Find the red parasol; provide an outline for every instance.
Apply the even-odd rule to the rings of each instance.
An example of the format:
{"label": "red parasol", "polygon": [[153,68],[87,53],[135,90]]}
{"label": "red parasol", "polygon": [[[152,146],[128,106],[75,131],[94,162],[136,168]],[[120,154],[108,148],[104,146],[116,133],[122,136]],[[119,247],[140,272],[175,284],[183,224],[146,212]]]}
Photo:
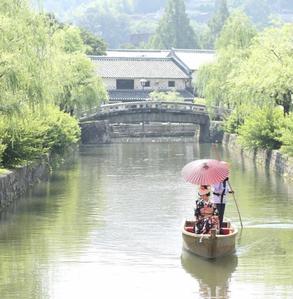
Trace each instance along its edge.
{"label": "red parasol", "polygon": [[200,160],[196,160],[189,163],[183,167],[182,171],[182,175],[185,180],[193,184],[202,185],[209,185],[220,182],[229,176],[229,171],[227,162],[210,159],[202,159]]}

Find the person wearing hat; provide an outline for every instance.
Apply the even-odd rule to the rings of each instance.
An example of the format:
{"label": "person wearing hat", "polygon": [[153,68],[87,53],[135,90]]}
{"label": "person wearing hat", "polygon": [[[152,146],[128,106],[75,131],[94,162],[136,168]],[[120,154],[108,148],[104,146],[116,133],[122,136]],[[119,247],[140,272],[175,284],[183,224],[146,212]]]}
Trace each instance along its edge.
{"label": "person wearing hat", "polygon": [[205,234],[209,233],[210,229],[215,228],[217,228],[218,220],[217,215],[217,211],[216,207],[210,200],[210,187],[208,186],[200,186],[199,190],[198,191],[199,198],[196,202],[196,206],[194,210],[194,214],[196,219],[195,226],[195,233],[200,234]]}

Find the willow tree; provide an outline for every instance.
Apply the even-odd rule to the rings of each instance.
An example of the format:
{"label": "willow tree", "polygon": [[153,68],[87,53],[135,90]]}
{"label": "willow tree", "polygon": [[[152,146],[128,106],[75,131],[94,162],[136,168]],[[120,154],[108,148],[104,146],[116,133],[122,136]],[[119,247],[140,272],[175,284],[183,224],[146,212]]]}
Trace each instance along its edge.
{"label": "willow tree", "polygon": [[234,71],[234,76],[230,78],[231,90],[231,96],[235,98],[238,94],[247,102],[261,106],[270,105],[274,106],[279,105],[283,107],[284,114],[288,115],[292,108],[293,78],[293,64],[292,45],[293,25],[289,24],[279,28],[270,28],[259,34],[251,47],[249,56],[238,69]]}
{"label": "willow tree", "polygon": [[52,91],[50,81],[50,75],[47,70],[50,63],[50,52],[48,47],[49,39],[49,33],[42,16],[34,14],[28,8],[24,1],[13,1],[3,0],[0,5],[0,29],[1,33],[0,42],[0,105],[5,113],[12,112],[15,107],[18,111],[24,105],[28,104],[32,107],[43,103],[52,101]]}
{"label": "willow tree", "polygon": [[[79,30],[70,26],[62,28],[53,28],[51,20],[47,16],[38,14],[30,10],[25,1],[3,0],[0,5],[0,29],[1,33],[0,38],[0,109],[6,114],[20,110],[22,106],[29,105],[32,109],[52,103],[60,103],[62,98],[68,99],[68,94],[73,92],[76,97],[77,104],[75,107],[85,107],[89,104],[97,104],[101,99],[105,100],[107,96],[101,81],[97,76],[91,63],[85,53],[86,49]],[[71,78],[66,82],[65,78]]]}
{"label": "willow tree", "polygon": [[240,12],[234,12],[227,20],[217,42],[217,59],[215,63],[204,66],[200,68],[196,84],[199,91],[200,95],[206,98],[208,104],[214,106],[225,106],[232,109],[235,105],[234,99],[230,97],[230,87],[229,78],[235,76],[238,70],[238,68],[247,57],[252,40],[256,33],[256,30],[246,15]]}
{"label": "willow tree", "polygon": [[217,44],[219,46],[217,63],[204,68],[200,72],[200,85],[203,92],[211,102],[215,104],[215,99],[221,99],[222,103],[228,105],[234,110],[229,119],[227,127],[240,135],[240,139],[243,145],[253,149],[260,148],[273,149],[281,147],[284,151],[292,154],[291,138],[292,128],[292,118],[291,114],[292,108],[293,78],[293,62],[292,47],[293,25],[289,24],[274,28],[270,28],[257,34],[250,30],[242,34],[236,34],[240,26],[232,26],[238,22],[227,22],[225,25]]}
{"label": "willow tree", "polygon": [[[1,0],[0,5],[0,122],[0,164],[7,165],[15,165],[22,160],[27,161],[45,152],[43,150],[53,150],[60,142],[60,135],[69,133],[68,139],[63,138],[62,148],[78,139],[78,125],[77,121],[61,111],[56,110],[55,105],[61,107],[63,111],[72,113],[77,108],[82,109],[88,106],[98,105],[99,101],[106,99],[107,95],[101,81],[97,76],[91,62],[85,54],[85,48],[78,30],[72,27],[54,28],[48,17],[31,11],[25,0]],[[44,141],[49,132],[52,137],[47,147]],[[50,118],[52,122],[49,129],[45,121],[46,117]]]}
{"label": "willow tree", "polygon": [[229,13],[227,5],[227,0],[216,0],[215,3],[215,11],[213,17],[209,20],[208,25],[209,30],[206,34],[208,35],[206,39],[208,40],[208,47],[214,47],[215,43],[221,32],[223,28],[225,23],[229,16]]}
{"label": "willow tree", "polygon": [[185,10],[185,5],[183,0],[168,0],[165,10],[164,14],[159,23],[155,34],[150,41],[150,47],[155,48],[161,48],[161,49],[174,47],[175,48],[198,48],[199,44],[198,39],[193,29],[190,24],[190,22]]}
{"label": "willow tree", "polygon": [[53,43],[55,46],[57,55],[54,58],[54,63],[57,67],[55,70],[55,76],[56,84],[59,84],[61,88],[56,96],[55,101],[63,111],[70,113],[72,115],[77,110],[86,108],[90,108],[99,104],[99,102],[107,100],[107,93],[101,80],[97,75],[93,66],[89,58],[85,56],[86,47],[83,43],[79,29],[69,26],[55,32],[53,36]]}

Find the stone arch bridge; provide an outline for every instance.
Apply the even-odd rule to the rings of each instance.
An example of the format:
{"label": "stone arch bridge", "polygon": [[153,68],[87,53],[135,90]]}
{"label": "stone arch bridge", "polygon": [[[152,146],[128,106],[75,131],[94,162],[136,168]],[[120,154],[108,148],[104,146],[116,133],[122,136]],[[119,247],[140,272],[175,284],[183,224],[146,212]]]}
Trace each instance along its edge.
{"label": "stone arch bridge", "polygon": [[200,126],[199,142],[209,142],[209,135],[210,119],[205,105],[200,105],[182,102],[167,102],[142,101],[138,102],[115,103],[103,105],[95,111],[92,110],[86,111],[80,119],[81,126],[86,123],[99,120],[107,120],[110,124],[117,123],[129,124],[130,123],[149,123],[153,122],[168,123],[183,123],[196,124]]}

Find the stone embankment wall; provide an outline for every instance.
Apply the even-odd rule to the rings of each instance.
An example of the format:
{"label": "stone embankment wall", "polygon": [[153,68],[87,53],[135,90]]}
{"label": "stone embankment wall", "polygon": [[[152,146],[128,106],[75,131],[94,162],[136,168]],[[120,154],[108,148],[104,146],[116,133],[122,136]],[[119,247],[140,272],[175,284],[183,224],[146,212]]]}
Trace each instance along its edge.
{"label": "stone embankment wall", "polygon": [[210,133],[210,143],[220,143],[222,142],[224,133],[222,125],[222,121],[211,121],[210,124],[210,129],[209,127]]}
{"label": "stone embankment wall", "polygon": [[110,129],[109,125],[107,121],[89,121],[80,124],[81,132],[81,140],[82,144],[92,144],[109,143],[111,140],[110,133]]}
{"label": "stone embankment wall", "polygon": [[[172,141],[180,140],[184,142],[191,142],[199,140],[199,126],[195,124],[157,123],[131,124],[110,124],[106,121],[89,121],[80,124],[81,130],[81,140],[82,144],[100,144],[114,142],[112,143],[123,142],[130,142],[130,140],[135,142],[139,141],[140,142],[149,140],[158,142]],[[212,121],[210,124],[210,143],[218,143],[222,142],[223,136],[222,122]]]}
{"label": "stone embankment wall", "polygon": [[223,145],[228,147],[231,151],[232,150],[238,151],[246,157],[250,158],[258,164],[262,165],[267,168],[281,175],[290,180],[293,180],[293,158],[281,153],[276,150],[256,150],[250,151],[242,149],[237,140],[237,135],[233,134],[224,134],[223,139]]}
{"label": "stone embankment wall", "polygon": [[158,123],[148,123],[150,124],[145,123],[146,124],[124,124],[114,125],[116,124],[111,125],[111,140],[112,138],[131,137],[129,138],[138,137],[193,137],[197,129],[198,131],[198,126],[193,124],[188,124]]}
{"label": "stone embankment wall", "polygon": [[47,161],[45,159],[41,161],[33,163],[27,166],[22,167],[6,173],[0,176],[0,211],[9,205],[16,199],[25,193],[30,186],[43,179],[47,178],[50,172],[50,167]]}
{"label": "stone embankment wall", "polygon": [[82,144],[100,144],[114,142],[112,143],[123,142],[128,142],[135,139],[142,141],[142,139],[147,140],[152,140],[155,138],[161,140],[167,140],[179,139],[183,140],[194,141],[194,136],[198,136],[199,126],[194,124],[151,123],[137,124],[110,124],[106,121],[89,121],[80,124],[81,130],[81,140]]}

